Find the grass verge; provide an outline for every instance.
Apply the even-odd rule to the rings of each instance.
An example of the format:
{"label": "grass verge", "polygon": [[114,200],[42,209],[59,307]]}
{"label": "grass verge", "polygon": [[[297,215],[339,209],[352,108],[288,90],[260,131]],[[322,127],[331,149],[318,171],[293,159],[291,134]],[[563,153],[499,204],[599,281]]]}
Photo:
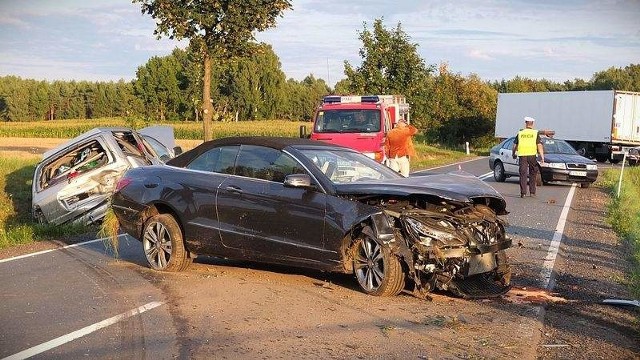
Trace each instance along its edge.
{"label": "grass verge", "polygon": [[36,155],[26,155],[16,152],[0,152],[0,249],[30,242],[54,238],[59,239],[88,232],[89,228],[85,226],[75,225],[64,225],[60,226],[36,224],[31,216],[31,186],[34,169],[40,157]]}
{"label": "grass verge", "polygon": [[621,169],[616,169],[606,170],[601,176],[599,182],[611,193],[611,200],[608,207],[607,221],[623,240],[631,251],[629,260],[633,266],[629,275],[628,284],[631,293],[636,299],[640,299],[640,200],[640,167],[625,167],[620,190],[620,195],[617,196]]}

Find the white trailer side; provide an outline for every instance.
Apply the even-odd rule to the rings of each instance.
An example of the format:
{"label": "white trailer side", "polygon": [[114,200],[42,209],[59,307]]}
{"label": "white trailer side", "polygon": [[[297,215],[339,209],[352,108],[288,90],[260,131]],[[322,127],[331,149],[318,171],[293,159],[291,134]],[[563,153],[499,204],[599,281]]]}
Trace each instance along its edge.
{"label": "white trailer side", "polygon": [[640,93],[626,92],[610,90],[594,91],[539,92],[531,93],[499,93],[496,119],[495,136],[499,138],[514,136],[518,130],[524,127],[524,116],[536,118],[535,129],[555,131],[555,137],[567,140],[577,149],[584,149],[586,154],[601,161],[609,159],[613,162],[619,161],[626,147],[640,144]]}
{"label": "white trailer side", "polygon": [[545,129],[554,130],[557,137],[568,140],[609,142],[611,138],[613,117],[613,107],[614,91],[590,91],[588,92],[547,92],[525,93],[503,93],[498,95],[498,102],[495,133],[497,137],[503,138],[514,136],[524,125],[523,117],[528,116],[536,119],[535,128],[540,130]]}

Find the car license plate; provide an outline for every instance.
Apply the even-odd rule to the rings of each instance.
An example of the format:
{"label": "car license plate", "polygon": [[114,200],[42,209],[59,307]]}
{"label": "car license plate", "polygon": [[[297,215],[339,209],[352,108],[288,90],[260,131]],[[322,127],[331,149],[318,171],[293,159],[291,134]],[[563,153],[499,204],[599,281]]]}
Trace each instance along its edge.
{"label": "car license plate", "polygon": [[570,170],[569,175],[574,176],[587,176],[587,172],[585,171],[571,171]]}

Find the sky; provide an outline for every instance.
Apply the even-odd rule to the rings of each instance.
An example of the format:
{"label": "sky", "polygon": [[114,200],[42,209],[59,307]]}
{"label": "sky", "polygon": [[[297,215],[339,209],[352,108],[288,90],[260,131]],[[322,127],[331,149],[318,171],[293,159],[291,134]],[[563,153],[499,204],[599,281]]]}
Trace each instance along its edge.
{"label": "sky", "polygon": [[[466,76],[474,73],[484,80],[512,79],[516,76],[560,82],[577,79],[588,80],[598,71],[640,63],[640,0],[435,0],[292,0],[293,8],[284,12],[274,28],[256,34],[257,40],[270,44],[279,58],[286,77],[301,80],[309,74],[326,80],[331,86],[344,77],[344,60],[357,67],[361,61],[358,50],[363,46],[358,37],[366,25],[371,30],[374,19],[382,18],[387,29],[394,29],[399,23],[427,65],[447,64],[449,71]],[[13,75],[26,79],[47,80],[127,81],[135,78],[138,67],[143,66],[151,57],[168,55],[177,46],[185,48],[186,42],[178,43],[165,38],[158,40],[153,34],[156,24],[150,16],[141,14],[140,5],[129,0],[0,0],[0,76]]]}

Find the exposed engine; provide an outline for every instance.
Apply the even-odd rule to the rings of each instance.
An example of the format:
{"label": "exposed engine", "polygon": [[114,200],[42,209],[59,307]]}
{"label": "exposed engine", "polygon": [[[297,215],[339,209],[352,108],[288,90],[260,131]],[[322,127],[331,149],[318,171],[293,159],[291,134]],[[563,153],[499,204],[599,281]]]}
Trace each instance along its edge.
{"label": "exposed engine", "polygon": [[498,296],[509,290],[511,272],[504,251],[512,245],[505,232],[506,222],[497,216],[489,206],[479,203],[473,204],[452,202],[437,198],[416,198],[410,199],[368,198],[365,202],[370,205],[382,208],[392,222],[396,232],[396,254],[402,258],[414,283],[416,295],[423,297],[429,292],[435,289],[448,290],[457,295],[467,298]]}

